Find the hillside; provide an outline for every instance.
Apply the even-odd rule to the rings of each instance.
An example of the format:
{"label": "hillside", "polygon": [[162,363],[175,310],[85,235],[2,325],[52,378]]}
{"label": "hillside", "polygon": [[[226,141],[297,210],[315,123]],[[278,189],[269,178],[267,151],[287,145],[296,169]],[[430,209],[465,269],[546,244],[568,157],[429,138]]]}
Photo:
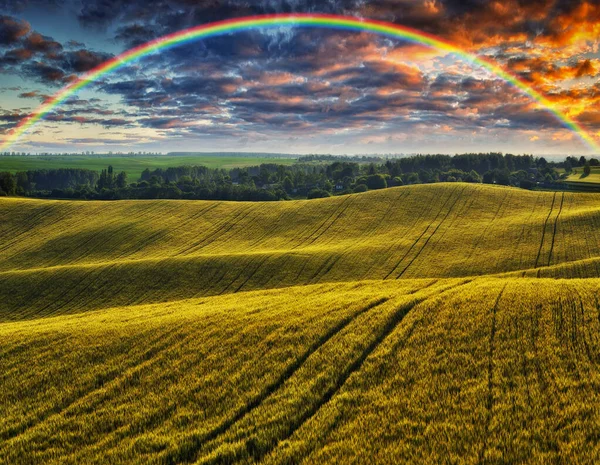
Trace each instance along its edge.
{"label": "hillside", "polygon": [[0,321],[117,306],[157,302],[244,291],[330,282],[419,278],[448,278],[504,274],[549,277],[584,278],[600,276],[600,210],[594,194],[533,192],[492,186],[460,184],[439,184],[406,187],[320,200],[268,203],[161,201],[81,202],[0,199],[0,249]]}
{"label": "hillside", "polygon": [[592,194],[536,192],[463,183],[412,186],[320,200],[268,203],[167,201],[74,202],[0,198],[0,463],[165,463],[415,463],[598,463],[600,325],[598,297],[600,289],[600,200]]}

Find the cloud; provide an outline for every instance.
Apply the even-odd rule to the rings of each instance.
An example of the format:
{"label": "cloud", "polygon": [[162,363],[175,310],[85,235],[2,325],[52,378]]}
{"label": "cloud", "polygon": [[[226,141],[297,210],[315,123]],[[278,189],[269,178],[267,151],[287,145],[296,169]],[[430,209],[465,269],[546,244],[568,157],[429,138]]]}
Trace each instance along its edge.
{"label": "cloud", "polygon": [[44,35],[32,30],[29,24],[25,21],[7,16],[0,16],[0,46],[10,47],[0,55],[0,71],[19,75],[48,85],[63,85],[76,79],[77,75],[91,70],[112,57],[112,54],[81,48],[83,44],[73,41],[67,42],[67,49],[60,43],[49,36]]}
{"label": "cloud", "polygon": [[31,61],[21,66],[20,73],[27,78],[28,78],[50,84],[58,84],[63,85],[76,79],[75,75],[69,75],[61,68],[38,61]]}
{"label": "cloud", "polygon": [[[347,130],[361,139],[382,143],[390,142],[389,133],[430,132],[448,137],[468,137],[478,131],[523,131],[522,140],[535,137],[530,131],[560,132],[560,122],[528,97],[501,80],[446,53],[366,33],[330,30],[280,28],[267,31],[249,31],[212,38],[150,55],[107,76],[93,86],[93,91],[120,98],[120,104],[101,105],[88,99],[70,100],[52,116],[56,121],[85,124],[123,125],[183,138],[210,134],[256,140],[278,134],[301,139],[304,135],[338,135]],[[346,14],[394,22],[435,34],[489,60],[520,76],[557,106],[590,128],[600,128],[600,121],[593,111],[600,103],[600,87],[595,85],[600,69],[600,57],[597,53],[600,17],[598,0],[382,0],[374,3],[361,0],[259,0],[251,2],[244,0],[90,0],[70,3],[82,25],[101,33],[123,50],[171,32],[217,20],[255,14],[298,11]],[[33,30],[25,21],[4,16],[6,25],[0,20],[0,37],[9,42],[0,48],[0,71],[48,85],[61,86],[111,58],[110,54],[87,49],[84,44],[71,41],[62,44]]]}
{"label": "cloud", "polygon": [[0,15],[0,45],[12,45],[17,43],[30,32],[30,25],[25,21],[8,16]]}
{"label": "cloud", "polygon": [[41,35],[35,31],[27,36],[24,40],[24,48],[34,53],[39,52],[51,56],[57,53],[60,53],[63,49],[62,45],[50,37]]}
{"label": "cloud", "polygon": [[80,49],[78,50],[65,52],[56,59],[60,62],[62,68],[70,72],[79,73],[83,73],[91,70],[113,57],[112,55],[107,53],[97,52],[84,49]]}
{"label": "cloud", "polygon": [[38,98],[39,96],[39,91],[32,91],[28,92],[24,92],[20,94],[19,93],[19,98],[31,99],[32,98]]}

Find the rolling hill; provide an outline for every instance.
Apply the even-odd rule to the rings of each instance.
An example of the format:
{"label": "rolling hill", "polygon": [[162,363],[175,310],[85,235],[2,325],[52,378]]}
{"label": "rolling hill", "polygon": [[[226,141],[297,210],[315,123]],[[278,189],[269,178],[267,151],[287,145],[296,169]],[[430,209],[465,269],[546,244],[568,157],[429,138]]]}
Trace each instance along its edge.
{"label": "rolling hill", "polygon": [[461,183],[412,186],[319,200],[269,203],[170,201],[79,202],[0,199],[0,399],[0,463],[598,463],[600,328],[600,202],[594,194],[537,192]]}

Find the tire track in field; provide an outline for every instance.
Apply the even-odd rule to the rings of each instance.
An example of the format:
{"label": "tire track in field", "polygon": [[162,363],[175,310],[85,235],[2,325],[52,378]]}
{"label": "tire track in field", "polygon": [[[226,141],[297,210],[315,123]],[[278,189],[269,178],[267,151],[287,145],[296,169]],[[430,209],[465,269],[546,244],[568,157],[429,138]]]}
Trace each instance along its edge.
{"label": "tire track in field", "polygon": [[114,259],[118,260],[126,255],[131,256],[138,252],[145,247],[150,243],[156,239],[162,237],[172,234],[179,230],[180,230],[196,220],[206,213],[218,206],[216,203],[203,208],[198,212],[194,214],[182,223],[173,228],[169,228],[158,231],[146,238],[145,242],[143,243],[133,251],[126,251],[120,254],[120,255]]}
{"label": "tire track in field", "polygon": [[[301,247],[306,247],[311,245],[323,235],[340,217],[344,213],[348,206],[351,202],[352,196],[349,195],[344,199],[332,213],[332,214],[325,219],[319,226],[316,230],[313,231],[305,241],[301,241],[300,243],[290,249],[290,250],[294,250]],[[318,234],[307,244],[304,243],[311,238],[314,234]],[[326,224],[328,224],[323,231],[319,232]]]}
{"label": "tire track in field", "polygon": [[245,279],[243,283],[236,288],[233,292],[235,293],[240,292],[241,289],[249,282],[251,278],[255,276],[258,271],[271,257],[271,255],[265,255],[265,258],[259,262],[259,263],[254,269],[249,276]]}
{"label": "tire track in field", "polygon": [[[69,258],[69,256],[64,253],[58,256],[53,257],[54,259],[45,266],[64,265],[66,261],[72,263],[84,255],[88,254],[94,249],[95,245],[94,240],[107,233],[104,229],[92,234],[92,235],[82,243],[77,244],[77,250],[79,250],[89,243],[93,243],[94,247],[90,249],[82,251],[77,256]],[[79,221],[68,225],[63,225],[63,230],[68,232],[80,225],[86,220],[78,217]],[[121,223],[122,210],[112,221],[108,220],[103,224],[106,226]],[[129,219],[134,220],[147,214],[146,210],[141,208]],[[122,231],[126,231],[132,227],[132,222],[118,228],[113,232],[113,236]],[[153,215],[149,218],[153,218],[162,214],[162,209],[156,208],[152,211]],[[88,213],[91,217],[97,210],[104,211],[103,206],[96,206]],[[31,250],[35,245],[20,251],[14,255],[23,254]],[[53,224],[59,224],[67,214],[54,220]]]}
{"label": "tire track in field", "polygon": [[242,207],[239,212],[232,218],[228,217],[218,224],[213,231],[209,232],[201,241],[174,255],[177,256],[186,254],[188,255],[198,250],[202,249],[216,241],[218,237],[228,233],[231,229],[239,224],[239,222],[248,216],[254,206],[249,207],[251,208],[246,208]]}
{"label": "tire track in field", "polygon": [[[96,245],[95,240],[106,235],[106,227],[109,226],[122,223],[122,217],[120,213],[111,221],[105,222],[99,230],[82,243],[77,244],[77,250],[80,250],[79,255],[72,257],[67,261],[60,261],[60,256],[55,258],[58,260],[58,264],[74,263],[83,256],[88,255],[93,251]],[[120,233],[132,228],[135,221],[147,215],[148,210],[141,207],[135,215],[128,217],[128,223],[121,226],[111,232],[111,235],[115,237],[120,235]],[[155,208],[148,217],[148,219],[154,219],[162,214],[162,210]],[[86,250],[80,251],[84,247],[92,242],[92,247]],[[114,259],[116,261],[127,252],[125,252]]]}
{"label": "tire track in field", "polygon": [[[289,210],[284,212],[273,221],[268,229],[265,228],[265,230],[249,244],[244,249],[250,251],[266,237],[270,237],[274,236],[274,232],[280,222],[284,224],[288,224],[286,220],[284,220],[284,215],[293,215],[294,210]],[[257,208],[257,213],[255,218],[260,218],[262,215],[262,208]],[[270,205],[263,205],[264,210],[270,208]]]}
{"label": "tire track in field", "polygon": [[327,272],[331,269],[340,257],[338,253],[337,257],[330,255],[319,265],[317,269],[313,274],[304,284],[307,285],[316,283],[319,281],[318,277],[323,270],[327,267]]}
{"label": "tire track in field", "polygon": [[[28,304],[26,313],[17,311],[24,305],[19,302],[14,303],[5,313],[12,316],[16,314],[21,319],[29,319],[42,312],[54,304],[59,299],[67,295],[72,289],[76,288],[86,281],[86,279],[90,278],[95,274],[99,274],[103,268],[95,267],[89,270],[89,272],[84,274],[74,285],[65,290],[64,289],[55,296],[50,296],[51,301],[41,308],[34,312],[34,304],[38,302],[41,299],[34,300]],[[45,272],[47,276],[38,281],[36,286],[29,293],[30,296],[37,296],[42,294],[42,303],[46,302],[49,296],[43,295],[42,290],[48,289],[47,282],[56,280],[57,276],[53,273]],[[57,279],[61,279],[60,274]],[[0,322],[4,319],[0,317]],[[13,319],[8,321],[17,321]],[[0,315],[4,312],[0,311]],[[34,275],[31,279],[35,278]]]}
{"label": "tire track in field", "polygon": [[[449,231],[453,229],[454,225],[457,221],[457,220],[462,219],[462,215],[472,207],[476,199],[476,194],[466,199],[465,202],[458,206],[456,213],[451,219],[449,224],[445,227],[443,231],[435,243],[436,244],[432,244],[432,249],[430,249],[429,254],[433,254],[435,257],[435,252],[437,247]],[[461,195],[458,200],[462,199],[462,191]]]}
{"label": "tire track in field", "polygon": [[536,258],[534,266],[534,269],[539,267],[538,266],[539,262],[544,243],[545,239],[546,230],[548,222],[552,214],[554,207],[556,199],[557,193],[555,192],[553,196],[553,198],[550,210],[544,222],[542,235],[540,244]]}
{"label": "tire track in field", "polygon": [[[241,231],[251,235],[251,226],[254,221],[261,216],[261,209],[263,205],[255,202],[247,202],[250,203],[244,215],[235,219],[224,231],[220,232],[219,236],[213,235],[210,241],[201,247],[203,253],[211,253],[211,248],[214,247],[213,244],[218,239],[224,239],[226,235],[231,231],[231,234],[234,238],[236,232],[231,230],[240,227]],[[243,220],[246,223],[241,224]],[[222,241],[227,243],[227,240]]]}
{"label": "tire track in field", "polygon": [[[294,258],[298,257],[299,255],[287,252],[289,253],[286,253],[280,268],[285,269],[288,263]],[[310,261],[310,258],[307,258],[304,263],[300,270],[297,274],[293,282],[296,283],[298,279],[304,270],[308,261]],[[277,287],[283,282],[287,275],[288,274],[282,274],[280,279],[275,283],[273,287]],[[346,198],[338,207],[328,218],[332,218],[339,209],[347,200]],[[322,265],[314,275],[305,282],[309,282],[316,277],[319,272],[323,269]],[[293,238],[301,236],[309,227],[303,229],[301,233],[294,234]],[[308,236],[311,236],[322,227],[327,220]],[[301,246],[302,242],[294,246],[289,250],[291,251]],[[338,216],[333,222],[337,221]],[[267,281],[267,285],[268,284],[271,280]],[[326,260],[329,261],[329,256]],[[327,272],[332,268],[330,267]],[[350,195],[347,196],[349,199]],[[338,255],[338,260],[340,258]],[[292,241],[290,240],[288,243]],[[335,263],[331,265],[333,266]]]}
{"label": "tire track in field", "polygon": [[493,387],[494,389],[493,378],[493,363],[495,348],[495,338],[497,330],[497,311],[502,297],[508,284],[504,284],[498,296],[492,309],[492,321],[489,341],[488,360],[488,369],[486,409],[486,418],[484,428],[483,444],[478,454],[478,464],[482,464],[484,461],[485,455],[488,445],[489,432],[493,413],[494,400]]}
{"label": "tire track in field", "polygon": [[[41,225],[38,223],[32,224],[33,222],[30,218],[24,225],[20,225],[14,228],[22,231],[15,236],[13,236],[12,241],[4,245],[0,250],[2,252],[9,249],[14,245],[21,242],[21,238],[29,233],[31,233],[34,228]],[[52,220],[52,225],[58,224],[70,216],[78,207],[73,205],[67,205],[58,212],[62,214]],[[16,256],[25,252],[32,246],[31,246],[5,257],[6,260],[9,260]],[[47,208],[54,211],[54,206],[51,206]],[[42,215],[37,218],[42,218],[46,215]],[[64,228],[63,224],[60,228]]]}
{"label": "tire track in field", "polygon": [[195,434],[183,441],[176,450],[170,452],[165,458],[165,463],[172,465],[194,462],[197,458],[201,448],[205,443],[216,439],[228,431],[233,426],[257,408],[275,392],[281,388],[289,378],[293,376],[304,364],[312,354],[316,352],[337,334],[342,331],[357,318],[368,311],[381,305],[388,301],[388,297],[378,299],[343,319],[313,343],[308,349],[286,368],[284,372],[245,405],[238,410],[233,416],[205,434]]}
{"label": "tire track in field", "polygon": [[[341,217],[350,206],[355,197],[349,195],[332,214],[328,219],[331,219],[334,215],[336,216],[327,226],[324,230],[323,230],[308,243],[303,247],[308,247],[324,235]],[[329,256],[322,264],[318,266],[317,270],[306,283],[314,282],[318,282],[320,278],[316,279],[321,272],[326,267],[328,263],[331,263],[324,274],[329,272],[341,257],[341,253],[335,256]],[[327,219],[311,235],[320,230],[327,221]],[[303,244],[301,243],[289,250],[294,250]],[[304,267],[300,270],[303,271]],[[337,212],[337,215],[334,214]]]}
{"label": "tire track in field", "polygon": [[[19,241],[19,237],[31,231],[32,228],[27,226],[36,223],[38,219],[43,218],[48,213],[54,209],[54,205],[48,205],[41,208],[33,216],[29,216],[25,218],[24,224],[19,223],[3,231],[0,236],[0,240],[6,236],[11,235],[12,242],[4,244],[0,247],[0,252],[1,252],[9,248],[13,244]],[[16,235],[12,235],[16,231],[21,231]]]}
{"label": "tire track in field", "polygon": [[482,233],[478,238],[473,246],[470,251],[469,254],[463,262],[465,265],[469,264],[473,255],[483,240],[488,231],[495,221],[497,220],[502,209],[511,192],[507,191],[506,195],[502,199],[497,208],[492,219],[487,223]]}
{"label": "tire track in field", "polygon": [[[116,266],[116,264],[111,264],[105,267],[92,268],[92,271],[84,276],[81,280],[79,280],[75,286],[70,287],[53,299],[46,305],[29,316],[30,318],[36,316],[47,317],[55,314],[62,308],[64,308],[89,289],[94,283],[98,282],[99,278],[102,276],[103,272],[108,271]],[[58,305],[58,307],[54,308],[50,313],[44,314],[44,311],[52,307],[60,299],[69,295],[72,290],[76,290],[79,286],[85,282],[87,280],[89,281],[67,301]]]}
{"label": "tire track in field", "polygon": [[563,191],[562,195],[559,210],[557,215],[554,221],[553,231],[550,250],[548,259],[548,263],[547,266],[550,266],[552,258],[554,248],[555,244],[555,240],[557,229],[559,218],[562,212],[564,203],[565,194]]}
{"label": "tire track in field", "polygon": [[456,187],[444,202],[440,208],[433,221],[427,225],[423,231],[417,238],[410,247],[400,259],[396,265],[392,269],[384,278],[384,280],[388,279],[397,269],[400,265],[430,228],[432,223],[436,221],[439,215],[440,215],[447,203],[449,201],[456,190]]}
{"label": "tire track in field", "polygon": [[[413,335],[415,330],[425,321],[426,316],[422,316],[416,320],[403,332],[402,338],[399,338],[391,347],[390,353],[395,353],[399,351]],[[420,299],[411,307],[411,310],[426,302],[441,296],[448,292],[455,290],[472,282],[472,279],[467,279],[451,285],[447,286],[436,294],[427,296]],[[305,457],[309,456],[314,447],[309,450],[305,450],[300,458],[294,458],[290,461],[285,463],[304,463]],[[434,279],[434,280],[422,288],[416,289],[405,295],[411,295],[435,285],[438,281],[438,279]],[[320,435],[322,442],[325,437],[330,431]],[[278,447],[278,443],[270,452]],[[299,430],[302,425],[295,429]],[[293,433],[286,438],[287,440]],[[315,412],[314,416],[319,412]],[[304,423],[311,419],[309,418]]]}
{"label": "tire track in field", "polygon": [[[425,296],[411,301],[398,307],[388,318],[382,329],[379,333],[351,364],[346,367],[339,376],[334,385],[327,390],[316,403],[312,406],[292,424],[287,427],[283,437],[276,438],[272,438],[268,447],[256,452],[251,458],[257,463],[272,452],[280,443],[290,438],[312,418],[329,402],[335,397],[353,374],[359,372],[367,358],[391,335],[404,319],[407,314],[413,309],[420,304],[428,300],[431,296]],[[212,460],[203,461],[202,463],[214,465],[236,461],[237,457],[228,457],[222,458],[218,457]],[[461,282],[450,286],[434,296],[441,295],[465,284],[465,282]],[[415,327],[410,327],[408,337],[404,340],[408,340]]]}
{"label": "tire track in field", "polygon": [[181,323],[170,330],[161,334],[150,341],[148,341],[151,347],[143,352],[136,358],[120,370],[116,369],[104,375],[100,381],[100,385],[87,390],[81,390],[68,397],[59,405],[52,406],[36,418],[30,418],[18,425],[12,426],[7,430],[0,432],[0,439],[6,441],[15,439],[29,430],[42,424],[52,418],[59,416],[80,400],[104,389],[107,384],[117,380],[127,371],[138,367],[145,362],[151,361],[154,356],[171,347],[171,340],[177,341],[179,337],[179,329],[184,327],[186,323]]}
{"label": "tire track in field", "polygon": [[[226,293],[229,288],[234,285],[237,280],[245,275],[246,271],[254,265],[253,269],[249,272],[243,281],[232,293],[236,293],[240,291],[243,286],[252,278],[261,267],[270,257],[271,255],[265,254],[264,258],[260,259],[261,258],[255,259],[255,256],[247,256],[247,262],[234,278],[228,283],[226,287],[221,290],[217,295],[221,295]],[[256,261],[259,264],[255,264]]]}
{"label": "tire track in field", "polygon": [[395,279],[400,279],[411,265],[412,265],[425,249],[433,236],[434,236],[441,226],[447,219],[458,201],[462,197],[462,193],[467,188],[465,187],[457,197],[449,208],[447,212],[430,235],[428,236],[423,245],[416,254],[410,261],[407,265]]}
{"label": "tire track in field", "polygon": [[[356,254],[360,255],[360,247],[371,239],[384,224],[385,222],[390,216],[394,206],[402,201],[402,199],[410,194],[408,190],[399,190],[399,195],[395,198],[388,198],[388,205],[385,211],[381,216],[376,224],[366,232],[361,235],[361,239],[357,242],[353,244],[345,251],[344,256],[349,252],[356,251]],[[364,279],[364,276],[368,275],[374,264],[371,264],[361,279]],[[361,261],[356,259],[351,261],[351,263],[355,264]],[[348,258],[352,258],[351,252]]]}
{"label": "tire track in field", "polygon": [[388,205],[386,209],[375,224],[365,231],[360,234],[361,239],[357,242],[352,244],[343,251],[345,252],[333,254],[325,260],[313,275],[313,276],[306,281],[306,284],[313,283],[317,283],[330,272],[337,262],[349,253],[360,248],[361,245],[372,238],[382,225],[390,213],[394,204],[399,201],[407,194],[403,190],[398,197],[394,199],[388,199]]}

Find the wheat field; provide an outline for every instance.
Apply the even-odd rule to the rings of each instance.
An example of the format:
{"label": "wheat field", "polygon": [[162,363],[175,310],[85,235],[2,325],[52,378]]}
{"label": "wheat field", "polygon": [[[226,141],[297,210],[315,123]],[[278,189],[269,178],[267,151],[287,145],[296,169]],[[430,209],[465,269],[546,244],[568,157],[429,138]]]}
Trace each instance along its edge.
{"label": "wheat field", "polygon": [[598,463],[600,459],[600,306],[600,203],[593,194],[535,192],[499,187],[456,183],[412,186],[318,200],[269,203],[178,201],[80,202],[0,199],[0,463],[147,463],[170,464],[195,463],[449,463]]}

